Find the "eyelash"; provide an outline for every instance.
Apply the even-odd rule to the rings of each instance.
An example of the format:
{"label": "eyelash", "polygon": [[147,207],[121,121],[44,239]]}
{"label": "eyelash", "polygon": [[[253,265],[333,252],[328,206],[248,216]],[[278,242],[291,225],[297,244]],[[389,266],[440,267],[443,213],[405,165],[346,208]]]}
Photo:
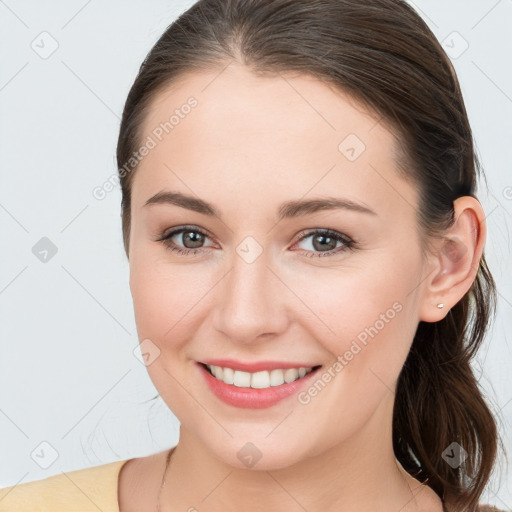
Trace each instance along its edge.
{"label": "eyelash", "polygon": [[[316,234],[320,234],[333,239],[344,244],[345,246],[325,252],[305,251],[307,257],[326,257],[333,256],[342,252],[355,250],[358,247],[356,242],[349,237],[345,235],[329,229],[319,229],[309,231],[299,238],[295,243],[298,243],[311,236]],[[171,251],[183,255],[194,255],[203,250],[204,248],[189,249],[180,247],[175,244],[170,239],[176,235],[185,232],[199,233],[206,237],[210,238],[208,234],[201,229],[194,226],[185,226],[172,231],[156,240],[163,243],[166,248]]]}

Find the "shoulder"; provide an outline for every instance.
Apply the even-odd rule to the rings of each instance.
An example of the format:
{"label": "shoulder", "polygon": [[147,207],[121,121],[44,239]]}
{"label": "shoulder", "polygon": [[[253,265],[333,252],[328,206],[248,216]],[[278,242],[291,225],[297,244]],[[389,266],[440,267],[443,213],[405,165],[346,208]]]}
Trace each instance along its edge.
{"label": "shoulder", "polygon": [[127,460],[122,460],[93,467],[61,473],[39,480],[23,483],[0,489],[0,512],[65,512],[71,508],[85,512],[102,510],[104,512],[119,512],[117,494],[119,472]]}

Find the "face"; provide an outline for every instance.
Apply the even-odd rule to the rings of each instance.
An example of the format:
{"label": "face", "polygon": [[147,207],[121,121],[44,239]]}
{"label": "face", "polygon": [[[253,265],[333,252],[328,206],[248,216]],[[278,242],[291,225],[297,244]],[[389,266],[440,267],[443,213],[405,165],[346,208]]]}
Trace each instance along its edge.
{"label": "face", "polygon": [[[362,433],[379,442],[384,434],[383,421],[390,421],[396,382],[419,322],[420,284],[424,269],[416,220],[417,190],[398,176],[393,152],[394,138],[381,121],[346,95],[309,76],[261,78],[244,68],[233,64],[227,68],[193,73],[155,97],[143,126],[142,142],[150,148],[140,162],[133,181],[129,257],[131,290],[139,339],[147,353],[147,370],[160,395],[193,438],[217,458],[237,467],[244,467],[243,454],[263,454],[257,469],[283,468],[349,442]],[[202,363],[213,362],[222,368],[222,382],[211,375]],[[290,367],[313,369],[292,383],[278,383],[298,377]],[[168,201],[147,201],[160,192],[175,193]],[[196,200],[186,202],[180,194]]]}

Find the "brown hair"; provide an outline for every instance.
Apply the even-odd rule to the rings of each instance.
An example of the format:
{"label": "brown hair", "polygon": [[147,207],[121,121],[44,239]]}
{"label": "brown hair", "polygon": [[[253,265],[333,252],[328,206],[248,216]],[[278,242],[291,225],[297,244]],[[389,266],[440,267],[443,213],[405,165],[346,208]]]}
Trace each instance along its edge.
{"label": "brown hair", "polygon": [[[129,256],[131,185],[136,168],[126,173],[126,164],[141,143],[141,126],[152,100],[158,92],[194,70],[219,70],[231,61],[239,61],[256,74],[271,76],[286,72],[311,75],[343,91],[376,113],[392,128],[397,140],[397,172],[418,186],[420,198],[417,216],[427,251],[433,237],[439,237],[454,221],[453,201],[462,195],[475,196],[478,175],[482,172],[473,144],[472,134],[458,81],[452,66],[437,39],[419,15],[403,0],[199,0],[169,26],[146,57],[129,92],[123,113],[117,149],[117,158],[122,190],[122,223],[125,252]],[[444,319],[435,323],[420,322],[409,353],[398,379],[393,414],[393,445],[396,458],[411,475],[430,486],[454,510],[474,511],[495,464],[499,437],[495,422],[469,363],[482,342],[496,305],[496,286],[482,255],[476,279],[467,294],[452,308]],[[442,452],[455,441],[467,452],[466,460],[455,469],[443,459]]]}

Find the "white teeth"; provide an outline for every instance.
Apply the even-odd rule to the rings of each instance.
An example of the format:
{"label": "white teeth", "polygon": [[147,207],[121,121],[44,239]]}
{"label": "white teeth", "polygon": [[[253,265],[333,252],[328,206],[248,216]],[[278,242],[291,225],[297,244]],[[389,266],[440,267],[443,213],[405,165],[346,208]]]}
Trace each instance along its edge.
{"label": "white teeth", "polygon": [[246,372],[236,370],[234,373],[234,380],[233,384],[238,387],[250,387],[251,385],[251,374]]}
{"label": "white teeth", "polygon": [[261,389],[270,387],[270,376],[268,371],[260,371],[252,374],[251,379],[251,387]]}
{"label": "white teeth", "polygon": [[222,367],[211,365],[206,365],[214,376],[225,383],[239,387],[262,389],[281,385],[285,383],[289,383],[303,377],[312,371],[311,367],[305,367],[286,369],[275,369],[270,371],[261,371],[253,373],[236,370],[226,367]]}
{"label": "white teeth", "polygon": [[272,386],[276,386],[280,385],[284,383],[284,377],[283,370],[277,369],[270,371],[270,385]]}
{"label": "white teeth", "polygon": [[286,383],[288,383],[292,382],[298,378],[299,374],[298,370],[296,369],[287,369],[284,373],[284,379]]}
{"label": "white teeth", "polygon": [[227,384],[234,384],[234,370],[230,368],[223,368],[223,381]]}

